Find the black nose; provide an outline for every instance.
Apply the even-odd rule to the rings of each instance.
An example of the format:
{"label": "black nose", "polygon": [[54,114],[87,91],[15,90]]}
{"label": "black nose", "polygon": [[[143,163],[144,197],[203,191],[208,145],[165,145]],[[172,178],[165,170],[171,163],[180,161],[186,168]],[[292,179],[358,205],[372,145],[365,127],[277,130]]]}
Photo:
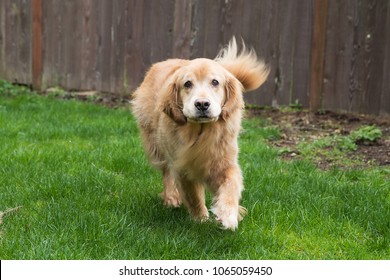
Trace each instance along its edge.
{"label": "black nose", "polygon": [[210,101],[208,99],[200,98],[201,99],[196,99],[194,104],[197,109],[197,110],[202,111],[202,112],[207,111],[210,106]]}

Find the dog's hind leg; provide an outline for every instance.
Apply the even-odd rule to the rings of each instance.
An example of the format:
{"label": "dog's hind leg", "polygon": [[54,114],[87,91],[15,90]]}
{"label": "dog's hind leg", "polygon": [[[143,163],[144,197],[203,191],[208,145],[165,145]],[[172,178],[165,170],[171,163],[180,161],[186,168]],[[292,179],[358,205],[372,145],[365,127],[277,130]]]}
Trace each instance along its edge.
{"label": "dog's hind leg", "polygon": [[209,214],[207,208],[205,204],[205,190],[203,185],[183,178],[181,178],[179,183],[178,189],[181,195],[183,203],[186,207],[191,215],[194,219],[194,220],[202,222],[208,220]]}

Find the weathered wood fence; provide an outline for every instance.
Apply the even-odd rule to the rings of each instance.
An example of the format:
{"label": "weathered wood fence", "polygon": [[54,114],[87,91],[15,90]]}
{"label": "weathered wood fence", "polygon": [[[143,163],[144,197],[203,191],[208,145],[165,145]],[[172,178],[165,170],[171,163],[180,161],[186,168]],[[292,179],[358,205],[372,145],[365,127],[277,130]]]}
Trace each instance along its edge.
{"label": "weathered wood fence", "polygon": [[232,36],[241,37],[272,67],[271,75],[262,89],[245,95],[247,102],[262,105],[286,105],[297,102],[306,107],[386,115],[390,115],[390,0],[157,0],[0,0],[0,78],[44,89],[48,87],[59,86],[71,90],[96,90],[122,95],[131,93],[140,82],[147,68],[153,63],[171,57],[193,58],[198,57],[214,57],[220,47],[227,43]]}

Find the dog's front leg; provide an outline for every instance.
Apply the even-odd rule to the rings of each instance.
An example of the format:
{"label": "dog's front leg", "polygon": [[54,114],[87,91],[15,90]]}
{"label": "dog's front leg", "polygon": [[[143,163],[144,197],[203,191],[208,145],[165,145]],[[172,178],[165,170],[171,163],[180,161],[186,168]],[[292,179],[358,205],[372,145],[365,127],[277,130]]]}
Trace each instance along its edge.
{"label": "dog's front leg", "polygon": [[162,193],[160,195],[163,200],[164,205],[168,207],[179,207],[181,204],[181,198],[176,186],[176,184],[174,178],[171,174],[171,172],[167,169],[163,171],[163,177],[164,189]]}
{"label": "dog's front leg", "polygon": [[238,226],[238,222],[242,219],[246,212],[245,208],[241,207],[239,203],[241,197],[241,193],[243,189],[243,180],[239,166],[233,166],[226,169],[222,172],[218,174],[214,174],[212,180],[211,184],[211,188],[214,193],[213,206],[210,210],[216,215],[216,219],[221,222],[223,227],[227,229],[235,230]]}

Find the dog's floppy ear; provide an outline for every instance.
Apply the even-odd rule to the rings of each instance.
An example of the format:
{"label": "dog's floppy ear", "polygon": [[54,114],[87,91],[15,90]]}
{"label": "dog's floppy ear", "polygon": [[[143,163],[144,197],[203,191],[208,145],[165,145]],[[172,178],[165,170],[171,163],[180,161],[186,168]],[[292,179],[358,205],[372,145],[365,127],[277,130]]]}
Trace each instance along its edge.
{"label": "dog's floppy ear", "polygon": [[163,98],[162,111],[166,114],[174,121],[179,125],[184,125],[187,121],[187,120],[182,111],[183,106],[181,98],[180,99],[179,89],[176,83],[174,82],[173,82],[168,85],[167,89],[164,93]]}
{"label": "dog's floppy ear", "polygon": [[244,108],[244,102],[242,93],[243,91],[242,85],[236,78],[232,77],[228,78],[225,84],[225,102],[222,108],[221,117],[222,119],[226,121],[236,110]]}

